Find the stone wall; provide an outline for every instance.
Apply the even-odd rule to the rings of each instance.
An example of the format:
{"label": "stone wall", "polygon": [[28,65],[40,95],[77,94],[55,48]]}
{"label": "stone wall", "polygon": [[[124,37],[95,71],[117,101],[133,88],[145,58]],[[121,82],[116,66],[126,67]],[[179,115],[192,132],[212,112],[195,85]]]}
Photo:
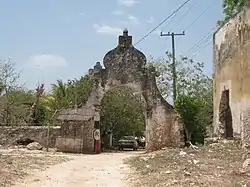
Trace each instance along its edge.
{"label": "stone wall", "polygon": [[234,137],[240,136],[244,145],[246,143],[250,140],[248,137],[250,134],[249,130],[250,104],[250,87],[249,85],[250,79],[250,10],[247,6],[243,11],[238,14],[222,27],[214,34],[214,95],[213,93],[214,101],[214,117],[213,124],[214,128],[213,131],[215,135],[220,135],[220,128],[219,121],[220,117],[219,112],[222,92],[229,89],[229,104],[231,109],[233,124],[233,129]]}
{"label": "stone wall", "polygon": [[[16,145],[18,140],[22,140],[29,139],[33,141],[35,141],[39,143],[43,146],[45,147],[47,144],[47,134],[48,130],[47,126],[20,126],[12,127],[0,126],[0,145],[6,146],[11,145]],[[49,147],[55,147],[55,145],[56,139],[59,134],[60,130],[60,126],[54,126],[50,127],[50,134]]]}
{"label": "stone wall", "polygon": [[59,135],[56,140],[56,147],[58,151],[66,152],[79,153],[94,153],[94,140],[93,136],[94,126],[94,115],[95,113],[93,109],[86,107],[82,107],[84,108],[74,109],[70,109],[62,111],[58,117],[58,120],[62,121],[61,122],[61,127]]}

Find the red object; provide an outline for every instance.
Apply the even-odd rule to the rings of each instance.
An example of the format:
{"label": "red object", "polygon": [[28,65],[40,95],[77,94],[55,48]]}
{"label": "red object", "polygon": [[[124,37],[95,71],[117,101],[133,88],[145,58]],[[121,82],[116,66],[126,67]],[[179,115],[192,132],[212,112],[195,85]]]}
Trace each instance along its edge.
{"label": "red object", "polygon": [[95,152],[96,154],[100,154],[101,150],[101,145],[100,140],[95,140],[95,147],[94,145]]}

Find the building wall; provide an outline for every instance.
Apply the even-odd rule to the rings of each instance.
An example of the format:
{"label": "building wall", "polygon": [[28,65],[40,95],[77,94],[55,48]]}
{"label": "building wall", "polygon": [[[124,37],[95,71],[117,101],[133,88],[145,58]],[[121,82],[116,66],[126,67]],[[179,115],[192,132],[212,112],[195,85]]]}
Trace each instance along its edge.
{"label": "building wall", "polygon": [[221,97],[222,92],[227,89],[229,89],[229,94],[230,96],[229,101],[232,113],[234,136],[241,136],[243,143],[248,141],[247,139],[249,125],[246,119],[250,118],[250,113],[248,112],[250,108],[250,57],[249,53],[250,49],[250,32],[249,28],[250,24],[250,9],[246,8],[245,10],[241,12],[233,18],[226,24],[217,31],[214,35],[214,78],[214,118],[213,122],[214,130],[214,134],[219,134],[219,108]]}
{"label": "building wall", "polygon": [[93,108],[89,107],[81,107],[83,108],[73,109],[69,109],[62,111],[59,115],[57,119],[60,121],[61,127],[59,135],[56,139],[56,147],[58,151],[66,152],[79,153],[94,153],[94,137],[93,139],[94,123],[95,111]]}
{"label": "building wall", "polygon": [[[16,145],[18,140],[22,140],[29,139],[35,141],[39,143],[43,146],[45,147],[47,144],[47,134],[48,130],[47,126],[19,126],[13,127],[1,126],[0,129],[0,145],[6,146],[11,145]],[[50,133],[49,146],[51,147],[55,147],[56,138],[59,134],[60,130],[60,126],[54,126],[50,127]]]}
{"label": "building wall", "polygon": [[66,152],[79,153],[94,153],[94,140],[93,135],[94,127],[94,123],[93,119],[91,119],[87,121],[66,121],[62,122],[60,131],[60,135],[56,140],[56,147],[58,151]]}

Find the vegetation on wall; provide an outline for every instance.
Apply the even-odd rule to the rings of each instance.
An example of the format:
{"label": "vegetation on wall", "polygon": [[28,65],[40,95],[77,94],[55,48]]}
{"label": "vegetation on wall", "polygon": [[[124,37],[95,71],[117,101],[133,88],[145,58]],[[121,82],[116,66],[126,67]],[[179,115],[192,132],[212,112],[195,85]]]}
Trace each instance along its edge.
{"label": "vegetation on wall", "polygon": [[236,14],[242,10],[243,10],[245,3],[246,0],[223,0],[223,9],[224,19],[218,21],[218,25],[223,25],[227,22],[228,22],[230,18],[231,18]]}

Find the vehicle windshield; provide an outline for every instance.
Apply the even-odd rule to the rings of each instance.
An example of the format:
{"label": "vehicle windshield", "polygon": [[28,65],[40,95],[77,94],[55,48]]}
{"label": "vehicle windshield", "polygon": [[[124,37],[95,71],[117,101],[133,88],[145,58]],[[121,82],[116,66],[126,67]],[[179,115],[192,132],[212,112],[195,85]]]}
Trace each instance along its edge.
{"label": "vehicle windshield", "polygon": [[136,138],[133,136],[123,136],[122,139],[125,140],[134,140]]}

